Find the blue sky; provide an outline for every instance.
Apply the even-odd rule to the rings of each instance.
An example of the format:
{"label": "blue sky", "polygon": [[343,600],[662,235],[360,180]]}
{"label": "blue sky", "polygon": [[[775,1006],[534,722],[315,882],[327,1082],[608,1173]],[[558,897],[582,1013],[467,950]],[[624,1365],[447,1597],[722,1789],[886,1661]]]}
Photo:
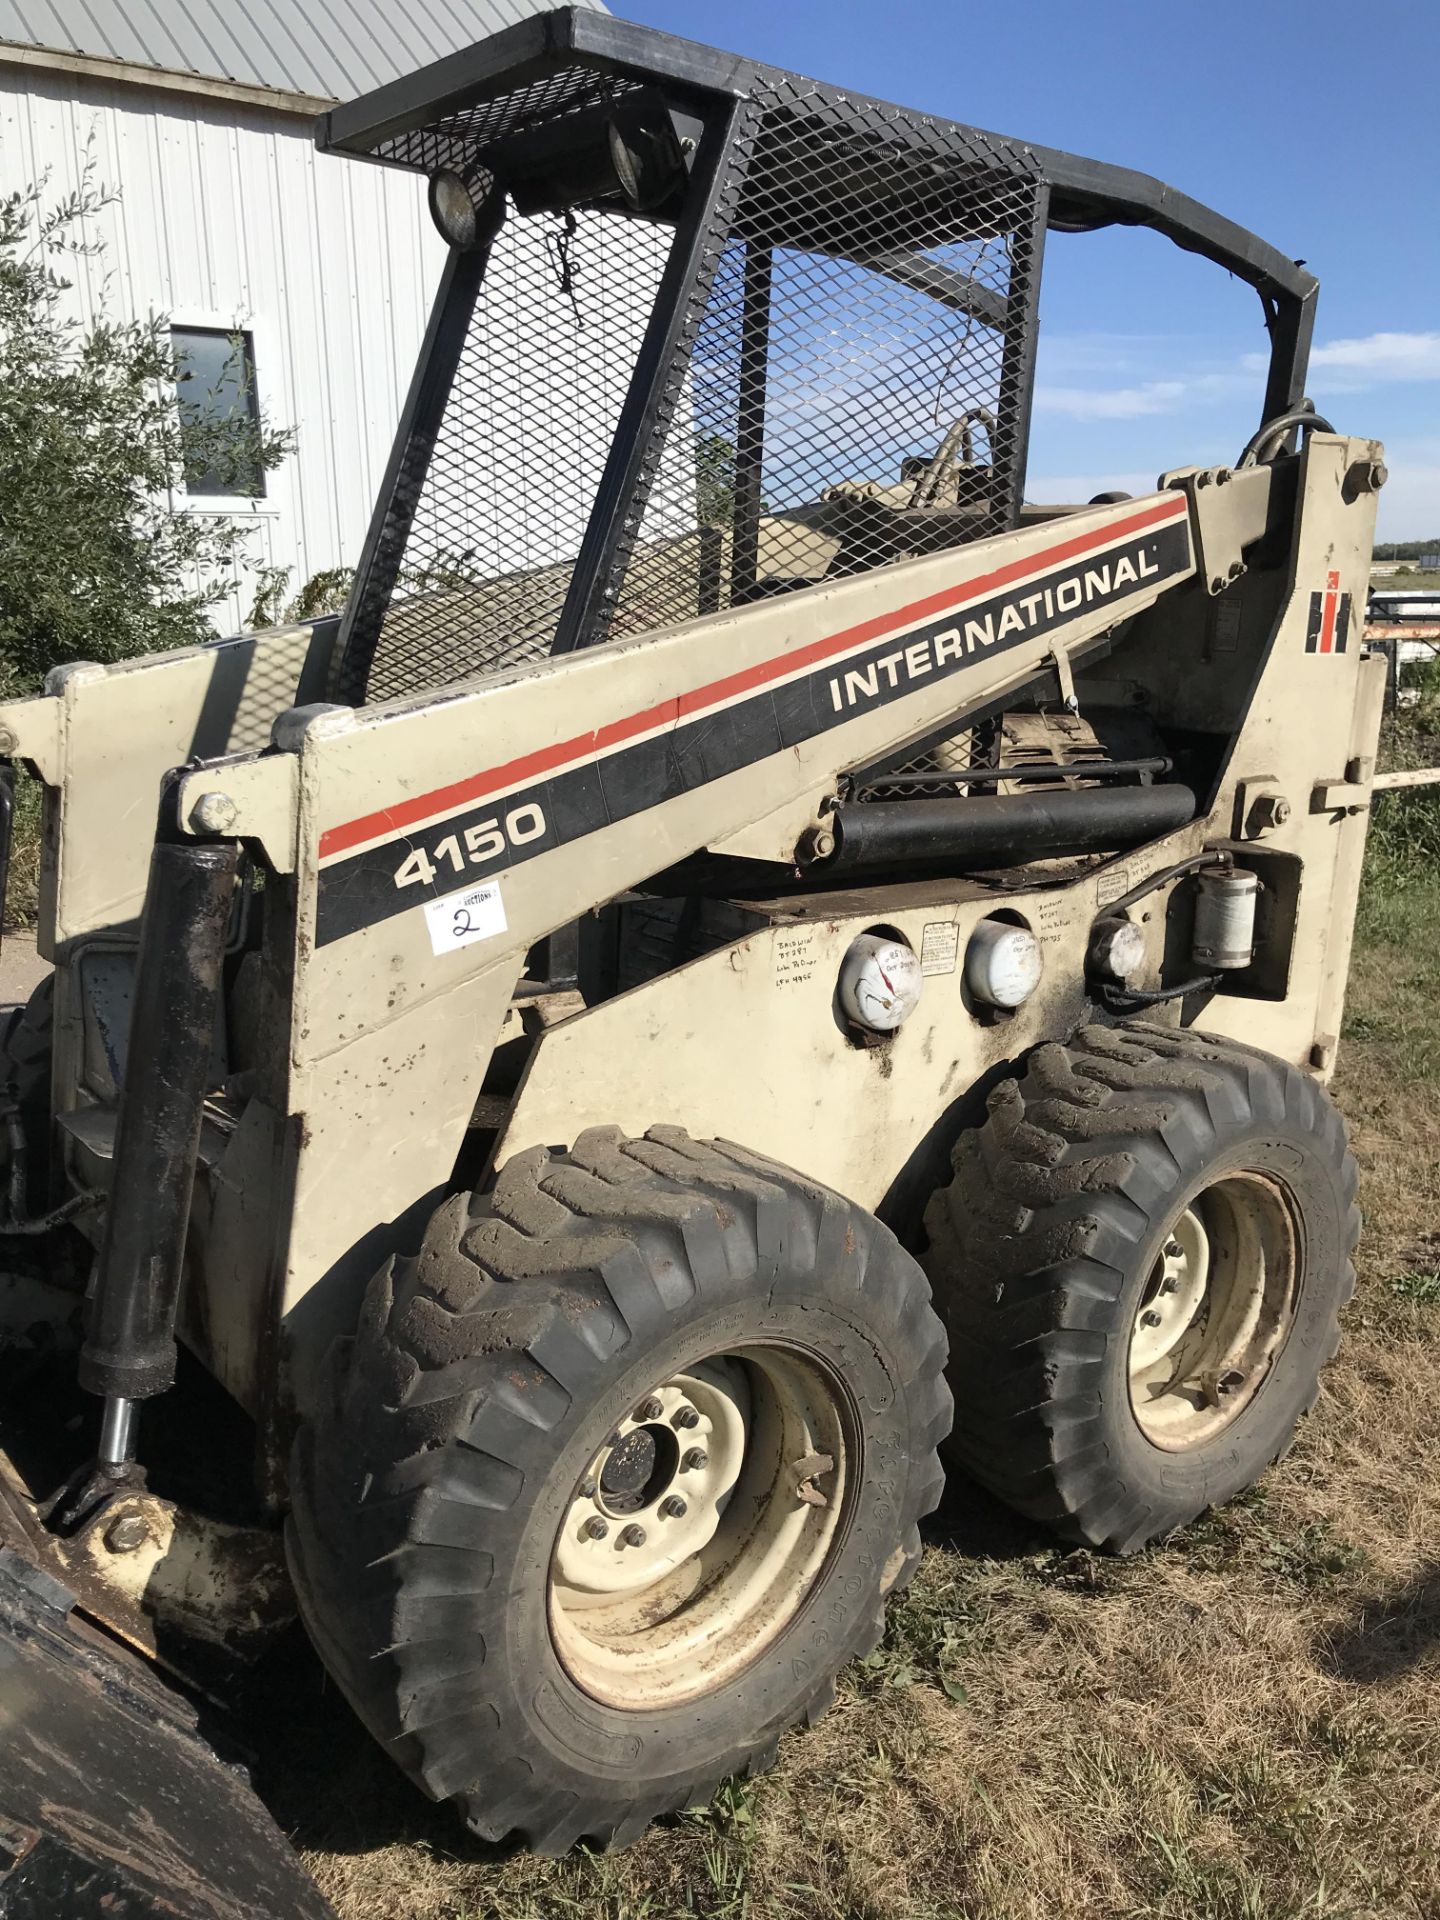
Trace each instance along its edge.
{"label": "blue sky", "polygon": [[[1222,0],[1158,6],[1133,0],[1003,0],[982,6],[958,0],[732,0],[723,8],[691,0],[611,0],[623,16],[956,119],[1154,173],[1305,261],[1322,282],[1309,393],[1340,430],[1382,437],[1392,477],[1380,500],[1380,538],[1440,536],[1440,9],[1429,0],[1371,0],[1360,8],[1333,0]],[[1147,231],[1049,240],[1030,472],[1034,497],[1083,498],[1105,487],[1148,488],[1161,466],[1233,459],[1258,419],[1266,342],[1254,293]]]}

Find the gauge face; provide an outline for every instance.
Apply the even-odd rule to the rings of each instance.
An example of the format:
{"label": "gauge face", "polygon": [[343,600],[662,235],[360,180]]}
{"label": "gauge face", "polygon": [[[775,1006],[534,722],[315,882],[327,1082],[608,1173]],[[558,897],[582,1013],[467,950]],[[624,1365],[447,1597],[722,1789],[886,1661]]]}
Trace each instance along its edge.
{"label": "gauge face", "polygon": [[839,993],[843,1011],[851,1021],[874,1032],[891,1032],[898,1028],[918,1004],[922,985],[921,964],[916,954],[905,944],[876,935],[863,935],[853,942],[842,963],[839,981]]}
{"label": "gauge face", "polygon": [[965,979],[973,997],[982,1003],[1001,1008],[1017,1008],[1037,989],[1043,969],[1043,956],[1039,942],[1027,928],[996,920],[983,920],[976,928],[966,954]]}

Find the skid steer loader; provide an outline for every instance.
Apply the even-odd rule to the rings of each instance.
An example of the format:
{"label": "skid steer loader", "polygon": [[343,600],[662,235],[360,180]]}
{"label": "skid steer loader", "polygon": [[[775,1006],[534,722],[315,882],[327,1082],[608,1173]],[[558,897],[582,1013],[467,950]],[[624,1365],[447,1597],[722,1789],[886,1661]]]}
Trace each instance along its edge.
{"label": "skid steer loader", "polygon": [[[541,14],[325,117],[323,150],[422,173],[449,256],[345,615],[108,668],[77,663],[0,712],[3,750],[45,784],[42,944],[54,977],[9,1029],[4,1522],[14,1581],[205,1689],[212,1666],[264,1647],[296,1607],[327,1669],[402,1769],[489,1839],[619,1842],[772,1755],[780,1732],[817,1715],[913,1570],[947,1462],[1072,1541],[1135,1550],[1247,1486],[1288,1446],[1335,1345],[1357,1230],[1356,1169],[1325,1084],[1335,1059],[1385,675],[1360,636],[1381,448],[1333,431],[1303,396],[1317,282],[1277,250],[1149,178],[875,102],[582,10]],[[1023,489],[1044,238],[1118,223],[1147,226],[1255,288],[1271,348],[1256,434],[1230,467],[1176,467],[1148,495],[1039,506]]]}

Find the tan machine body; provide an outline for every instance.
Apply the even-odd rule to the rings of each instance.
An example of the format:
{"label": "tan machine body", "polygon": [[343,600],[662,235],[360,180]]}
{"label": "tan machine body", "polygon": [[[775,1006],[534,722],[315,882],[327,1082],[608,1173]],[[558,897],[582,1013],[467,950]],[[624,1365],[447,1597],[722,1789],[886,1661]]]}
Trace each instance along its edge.
{"label": "tan machine body", "polygon": [[[1363,603],[1375,496],[1347,489],[1346,475],[1378,458],[1376,443],[1314,435],[1292,505],[1291,573],[1278,592],[1228,575],[1272,525],[1271,470],[1169,477],[1169,490],[731,613],[362,711],[301,707],[274,717],[275,688],[322,684],[330,627],[287,629],[110,669],[68,669],[54,693],[0,709],[0,719],[51,789],[41,947],[60,967],[56,1080],[73,1169],[88,1182],[106,1146],[86,1131],[102,1046],[66,985],[86,963],[131,940],[143,901],[156,782],[200,746],[208,765],[185,776],[181,817],[220,820],[296,883],[296,918],[267,923],[262,966],[230,1024],[250,1094],[212,1101],[196,1213],[191,1336],[237,1399],[256,1410],[282,1329],[307,1326],[305,1300],[333,1285],[340,1303],[314,1323],[324,1333],[345,1320],[363,1277],[349,1256],[440,1186],[458,1154],[498,1043],[529,1033],[525,1077],[496,1125],[495,1159],[611,1121],[636,1129],[660,1121],[741,1138],[876,1208],[933,1125],[998,1061],[1017,1057],[1079,1010],[1092,924],[1133,883],[1206,847],[1252,847],[1295,866],[1271,987],[1263,997],[1222,991],[1206,1004],[1201,1024],[1328,1076],[1339,1029],[1385,675],[1352,628],[1344,651],[1306,651],[1311,597],[1327,590]],[[1022,684],[1053,659],[1073,681],[1081,710],[1143,692],[1176,722],[1218,725],[1252,676],[1244,719],[1213,809],[1162,842],[1123,856],[1009,875],[1004,886],[939,880],[766,902],[763,927],[672,973],[593,1008],[511,1003],[528,951],[541,936],[703,847],[790,860],[807,826],[822,821],[839,776]],[[481,800],[500,823],[538,778],[720,714],[754,689],[804,674],[824,703],[879,642],[907,691],[885,707],[856,706],[814,738],[498,872],[503,928],[437,953],[422,888],[397,887],[388,917],[328,942],[316,937],[323,875],[357,848],[436,849]],[[883,922],[934,955],[918,1014],[883,1052],[851,1046],[832,1011],[839,962],[853,936]],[[973,926],[1001,903],[1031,924],[1046,951],[1043,986],[1010,1020],[988,1024],[967,1001],[958,964]],[[1038,579],[1077,580],[1128,559],[1135,570],[1119,597],[1030,639],[1022,601]],[[1005,651],[992,654],[965,615],[978,604],[1018,609]],[[1145,903],[1154,978],[1167,929],[1164,890]],[[1253,824],[1260,797],[1283,799],[1284,824]],[[1086,664],[1118,627],[1125,639]]]}

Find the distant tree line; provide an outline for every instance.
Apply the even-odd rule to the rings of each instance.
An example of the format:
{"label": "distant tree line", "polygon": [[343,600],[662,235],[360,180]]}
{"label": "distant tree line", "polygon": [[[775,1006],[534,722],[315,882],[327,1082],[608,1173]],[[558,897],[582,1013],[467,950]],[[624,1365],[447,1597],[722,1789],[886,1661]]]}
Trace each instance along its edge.
{"label": "distant tree line", "polygon": [[1375,544],[1373,556],[1376,561],[1414,561],[1425,555],[1440,552],[1440,533],[1433,538],[1407,542]]}

